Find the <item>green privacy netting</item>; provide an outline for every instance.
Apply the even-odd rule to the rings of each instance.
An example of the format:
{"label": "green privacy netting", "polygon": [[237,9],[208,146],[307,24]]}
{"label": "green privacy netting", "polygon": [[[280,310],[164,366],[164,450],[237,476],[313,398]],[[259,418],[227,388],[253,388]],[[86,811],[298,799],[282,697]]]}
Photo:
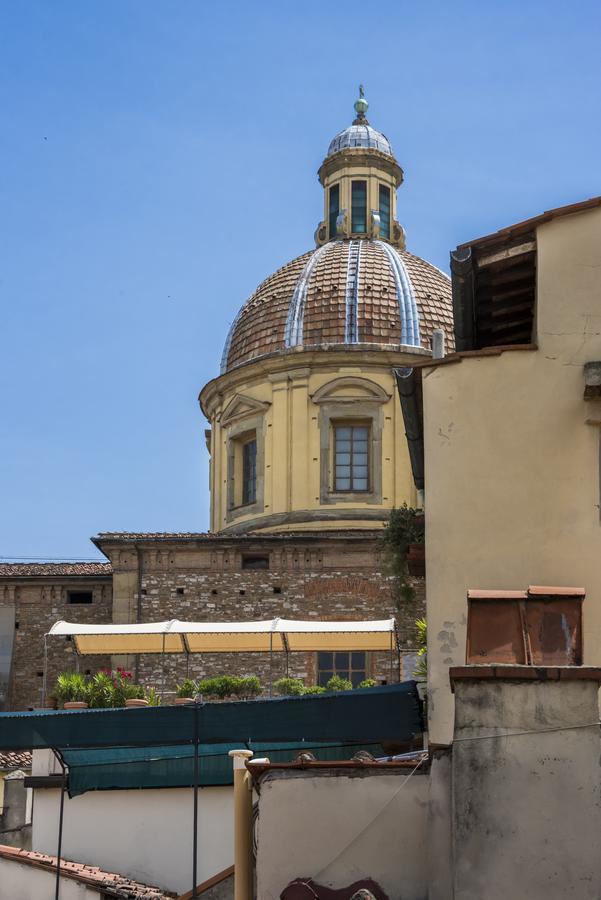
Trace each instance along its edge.
{"label": "green privacy netting", "polygon": [[170,746],[180,744],[236,744],[244,747],[250,742],[287,742],[297,744],[306,741],[343,744],[365,742],[374,743],[407,741],[423,730],[421,710],[415,682],[411,681],[399,684],[311,697],[283,698],[245,702],[207,703],[186,706],[23,713],[0,713],[0,750],[21,750],[50,748],[60,751],[78,748]]}
{"label": "green privacy netting", "polygon": [[[194,747],[189,745],[174,745],[165,747],[139,748],[108,748],[96,750],[65,750],[60,754],[69,769],[68,788],[71,797],[93,790],[192,787],[194,783]],[[362,743],[340,744],[312,742],[295,743],[250,743],[199,745],[199,785],[204,787],[233,784],[232,762],[228,755],[228,751],[245,746],[253,751],[256,757],[268,756],[271,762],[292,761],[300,751],[311,751],[320,761],[349,759],[360,749],[369,750],[375,757],[384,755],[383,745]]]}

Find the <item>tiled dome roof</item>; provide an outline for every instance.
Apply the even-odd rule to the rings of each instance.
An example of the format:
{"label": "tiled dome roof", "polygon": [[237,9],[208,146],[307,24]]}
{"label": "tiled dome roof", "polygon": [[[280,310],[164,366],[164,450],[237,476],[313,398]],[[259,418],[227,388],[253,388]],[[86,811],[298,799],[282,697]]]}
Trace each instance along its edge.
{"label": "tiled dome roof", "polygon": [[341,150],[354,147],[376,149],[390,156],[394,156],[389,140],[383,134],[367,124],[353,124],[342,131],[333,138],[329,146],[327,155],[328,157]]}
{"label": "tiled dome roof", "polygon": [[444,273],[418,257],[378,240],[343,240],[330,242],[289,262],[265,280],[238,313],[230,329],[222,356],[222,373],[264,355],[300,346],[313,349],[334,344],[362,344],[385,346],[412,346],[429,348],[433,329],[444,328],[448,350],[453,348],[453,322],[450,280]]}

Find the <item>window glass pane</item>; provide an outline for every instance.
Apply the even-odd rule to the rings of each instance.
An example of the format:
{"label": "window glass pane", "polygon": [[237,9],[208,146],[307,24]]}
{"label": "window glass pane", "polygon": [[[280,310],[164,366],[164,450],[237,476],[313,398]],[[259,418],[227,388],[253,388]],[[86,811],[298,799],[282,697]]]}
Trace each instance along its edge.
{"label": "window glass pane", "polygon": [[336,478],[336,483],[335,488],[337,491],[341,491],[350,490],[350,478]]}
{"label": "window glass pane", "polygon": [[336,669],[345,668],[349,667],[349,652],[337,652],[335,655],[335,665]]}
{"label": "window glass pane", "polygon": [[348,466],[336,466],[336,478],[345,477],[350,477],[351,472],[350,465]]}
{"label": "window glass pane", "polygon": [[339,211],[339,185],[337,184],[329,188],[329,238],[332,239],[336,236],[336,222]]}
{"label": "window glass pane", "polygon": [[327,683],[334,673],[333,671],[324,670],[319,673],[318,680],[318,685],[325,687]]}
{"label": "window glass pane", "polygon": [[353,490],[364,491],[368,490],[368,483],[367,479],[361,478],[353,478]]}
{"label": "window glass pane", "polygon": [[243,444],[242,449],[242,477],[243,481],[242,500],[242,504],[248,504],[256,502],[256,455],[257,449],[256,440],[251,440]]}
{"label": "window glass pane", "polygon": [[365,652],[353,652],[351,655],[351,665],[353,669],[361,669],[364,673],[366,664],[365,659]]}
{"label": "window glass pane", "polygon": [[367,213],[367,181],[352,181],[352,198],[351,229],[353,233],[366,233]]}
{"label": "window glass pane", "polygon": [[353,435],[354,440],[362,440],[367,441],[368,435],[368,426],[355,426],[353,429],[354,434]]}
{"label": "window glass pane", "polygon": [[351,460],[351,456],[350,452],[336,452],[336,462],[337,466],[350,466]]}
{"label": "window glass pane", "polygon": [[363,671],[353,671],[350,676],[354,689],[366,678],[366,673]]}
{"label": "window glass pane", "polygon": [[343,440],[350,440],[351,436],[352,429],[351,427],[337,426],[335,429],[335,433],[336,441]]}
{"label": "window glass pane", "polygon": [[340,678],[349,679],[349,670],[337,670],[336,674],[340,677]]}
{"label": "window glass pane", "polygon": [[380,236],[386,239],[390,239],[390,189],[383,185],[379,185],[379,203],[380,225]]}
{"label": "window glass pane", "polygon": [[333,653],[329,652],[318,652],[318,668],[320,669],[333,668]]}

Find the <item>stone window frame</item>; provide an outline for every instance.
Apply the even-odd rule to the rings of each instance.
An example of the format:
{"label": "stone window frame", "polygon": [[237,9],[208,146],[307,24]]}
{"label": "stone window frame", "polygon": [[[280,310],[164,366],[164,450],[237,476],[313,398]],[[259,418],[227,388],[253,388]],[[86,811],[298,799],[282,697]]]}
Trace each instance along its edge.
{"label": "stone window frame", "polygon": [[[382,435],[384,418],[382,406],[390,400],[390,395],[374,382],[362,377],[348,376],[335,379],[321,387],[310,399],[320,406],[318,421],[320,436],[320,505],[347,503],[364,503],[381,506],[382,500]],[[370,431],[369,454],[369,491],[334,491],[334,426],[344,423],[355,424],[362,422],[368,424]],[[332,395],[346,388],[363,391],[361,395],[352,392],[347,395]]]}
{"label": "stone window frame", "polygon": [[[264,510],[264,481],[265,459],[265,419],[263,415],[246,418],[227,427],[226,439],[227,443],[227,502],[226,519],[228,523],[248,514],[261,514]],[[236,450],[243,444],[242,437],[254,433],[257,447],[256,454],[256,500],[250,504],[235,504],[235,480]]]}

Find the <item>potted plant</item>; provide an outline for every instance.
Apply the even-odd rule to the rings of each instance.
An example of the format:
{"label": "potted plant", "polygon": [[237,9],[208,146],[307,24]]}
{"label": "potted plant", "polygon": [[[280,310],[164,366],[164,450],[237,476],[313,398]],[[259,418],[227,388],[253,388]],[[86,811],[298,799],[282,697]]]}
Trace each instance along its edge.
{"label": "potted plant", "polygon": [[357,685],[357,689],[366,689],[371,688],[377,686],[377,681],[372,678],[366,678]]}
{"label": "potted plant", "polygon": [[125,707],[138,708],[146,707],[149,705],[149,701],[146,696],[144,688],[140,685],[129,682],[125,687]]}
{"label": "potted plant", "polygon": [[176,691],[175,704],[180,705],[194,702],[194,697],[198,692],[196,683],[191,678],[186,678],[176,686]]}
{"label": "potted plant", "polygon": [[115,706],[115,689],[112,677],[110,671],[104,670],[100,670],[91,677],[88,683],[88,702],[91,707],[98,708],[107,708]]}
{"label": "potted plant", "polygon": [[89,687],[85,677],[81,674],[76,672],[67,672],[59,674],[53,693],[56,698],[57,704],[65,709],[80,709],[88,707]]}
{"label": "potted plant", "polygon": [[327,683],[326,688],[327,691],[332,692],[345,691],[352,690],[352,682],[348,679],[343,678],[338,675],[333,675]]}
{"label": "potted plant", "polygon": [[280,695],[287,696],[301,696],[305,691],[304,685],[301,679],[290,677],[284,677],[277,680],[273,685],[275,692]]}

